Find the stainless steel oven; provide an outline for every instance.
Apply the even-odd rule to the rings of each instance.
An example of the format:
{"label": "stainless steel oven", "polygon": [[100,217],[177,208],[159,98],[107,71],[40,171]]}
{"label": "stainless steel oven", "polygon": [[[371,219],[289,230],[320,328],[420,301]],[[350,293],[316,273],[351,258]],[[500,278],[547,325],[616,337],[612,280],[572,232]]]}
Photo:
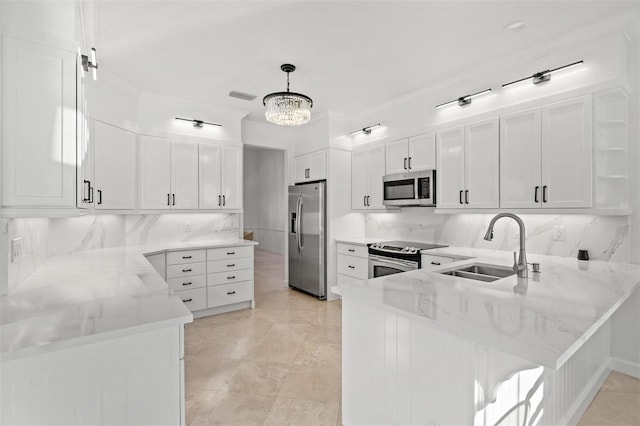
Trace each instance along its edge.
{"label": "stainless steel oven", "polygon": [[374,278],[419,269],[421,265],[421,250],[445,247],[441,245],[400,241],[390,241],[392,242],[375,243],[368,245],[368,265],[369,265],[368,278]]}
{"label": "stainless steel oven", "polygon": [[434,169],[424,171],[387,175],[383,177],[383,204],[391,206],[436,206],[435,182],[436,174]]}

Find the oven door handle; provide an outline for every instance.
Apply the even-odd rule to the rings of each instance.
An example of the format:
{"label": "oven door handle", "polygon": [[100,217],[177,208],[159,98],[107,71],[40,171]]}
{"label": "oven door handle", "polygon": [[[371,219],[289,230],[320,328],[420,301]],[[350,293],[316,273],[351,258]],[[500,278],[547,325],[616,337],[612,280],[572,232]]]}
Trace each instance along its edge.
{"label": "oven door handle", "polygon": [[418,269],[419,263],[417,262],[391,258],[382,256],[374,255],[370,254],[368,257],[370,262],[371,261],[385,263],[391,265],[400,266],[408,268]]}

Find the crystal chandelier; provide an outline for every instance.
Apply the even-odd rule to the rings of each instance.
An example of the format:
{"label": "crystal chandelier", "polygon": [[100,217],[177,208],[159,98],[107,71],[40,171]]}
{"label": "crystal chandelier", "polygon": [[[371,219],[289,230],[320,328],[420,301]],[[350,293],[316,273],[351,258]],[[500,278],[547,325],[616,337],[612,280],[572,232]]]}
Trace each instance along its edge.
{"label": "crystal chandelier", "polygon": [[276,92],[266,95],[263,100],[265,108],[265,116],[266,120],[272,123],[283,126],[297,126],[307,123],[310,119],[313,103],[312,99],[305,95],[289,91],[289,73],[295,71],[295,66],[290,64],[283,64],[280,69],[287,73],[287,92]]}

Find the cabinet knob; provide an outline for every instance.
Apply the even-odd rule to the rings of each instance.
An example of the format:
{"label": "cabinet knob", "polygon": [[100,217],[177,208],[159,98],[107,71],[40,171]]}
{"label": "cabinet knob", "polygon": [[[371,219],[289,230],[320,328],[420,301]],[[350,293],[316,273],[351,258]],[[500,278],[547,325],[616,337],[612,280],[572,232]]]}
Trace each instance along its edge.
{"label": "cabinet knob", "polygon": [[355,269],[355,266],[351,265],[348,265],[348,268],[353,269]]}

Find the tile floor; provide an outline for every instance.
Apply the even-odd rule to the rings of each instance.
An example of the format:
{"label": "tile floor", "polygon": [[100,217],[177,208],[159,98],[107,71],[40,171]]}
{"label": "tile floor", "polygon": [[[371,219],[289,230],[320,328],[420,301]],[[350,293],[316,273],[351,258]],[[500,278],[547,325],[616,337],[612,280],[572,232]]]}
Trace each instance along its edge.
{"label": "tile floor", "polygon": [[[255,263],[255,286],[256,308],[199,319],[186,326],[185,335],[186,402],[186,421],[190,425],[341,425],[341,302],[322,302],[283,285],[284,273],[284,257],[256,250]],[[640,425],[640,380],[613,371],[580,421],[578,426]]]}

